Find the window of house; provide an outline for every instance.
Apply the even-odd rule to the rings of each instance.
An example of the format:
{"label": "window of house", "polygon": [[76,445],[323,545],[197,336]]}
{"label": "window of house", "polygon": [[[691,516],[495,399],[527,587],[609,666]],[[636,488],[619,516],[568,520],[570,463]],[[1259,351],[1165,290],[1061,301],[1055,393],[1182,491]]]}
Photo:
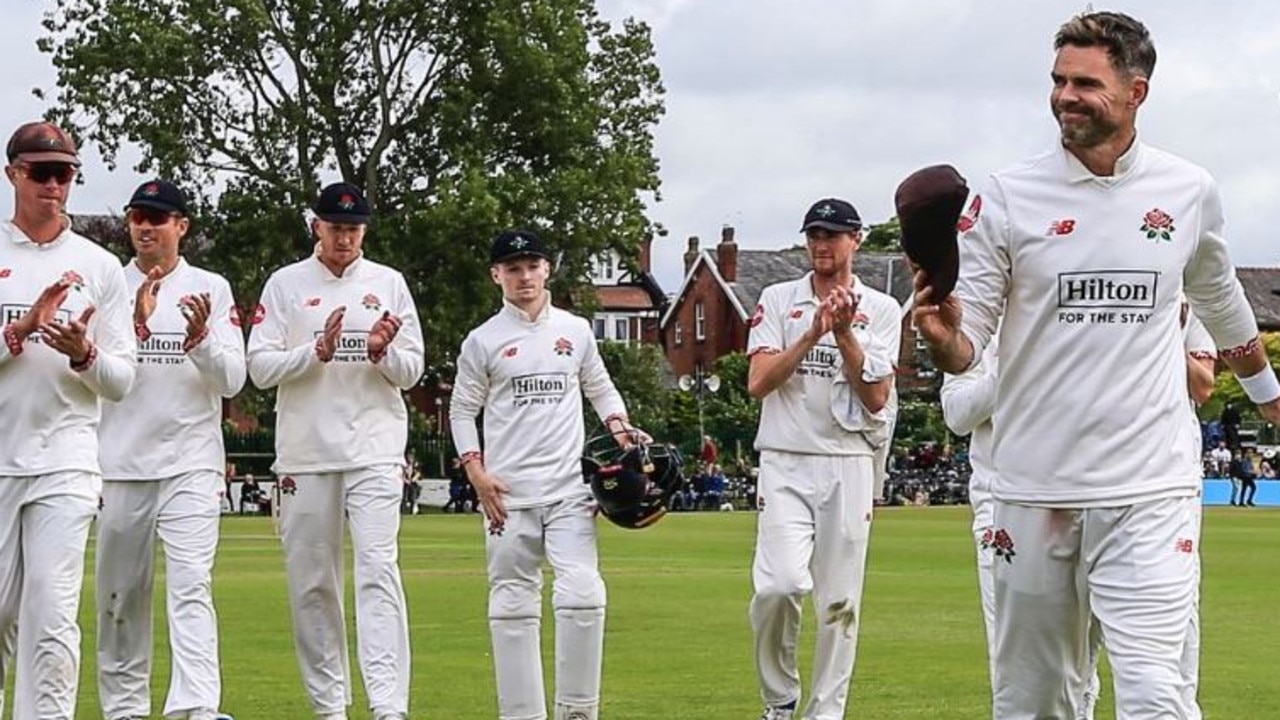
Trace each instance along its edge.
{"label": "window of house", "polygon": [[695,306],[695,339],[700,342],[706,339],[705,330],[705,309],[703,303],[699,302]]}
{"label": "window of house", "polygon": [[606,323],[605,319],[601,317],[597,317],[593,319],[594,336],[597,340],[601,340],[605,339]]}
{"label": "window of house", "polygon": [[682,345],[683,334],[682,329],[682,322],[677,321],[674,327],[673,340],[675,345],[678,346]]}
{"label": "window of house", "polygon": [[625,318],[620,318],[615,321],[615,339],[624,342],[629,340],[629,319]]}

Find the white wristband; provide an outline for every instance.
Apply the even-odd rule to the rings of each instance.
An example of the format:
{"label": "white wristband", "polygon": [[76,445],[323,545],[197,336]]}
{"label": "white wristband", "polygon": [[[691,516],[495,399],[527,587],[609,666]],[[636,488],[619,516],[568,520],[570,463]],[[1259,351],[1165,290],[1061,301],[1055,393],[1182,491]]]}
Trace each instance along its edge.
{"label": "white wristband", "polygon": [[1259,406],[1280,398],[1280,380],[1272,369],[1268,366],[1253,376],[1238,379],[1242,387],[1251,401]]}

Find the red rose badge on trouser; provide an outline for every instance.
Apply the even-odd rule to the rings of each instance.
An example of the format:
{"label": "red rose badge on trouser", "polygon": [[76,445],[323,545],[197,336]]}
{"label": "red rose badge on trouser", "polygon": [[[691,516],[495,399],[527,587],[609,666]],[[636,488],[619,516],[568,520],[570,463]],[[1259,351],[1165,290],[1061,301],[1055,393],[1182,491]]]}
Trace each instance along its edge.
{"label": "red rose badge on trouser", "polygon": [[295,479],[290,476],[284,476],[280,481],[280,490],[283,495],[295,495],[297,491],[297,484]]}
{"label": "red rose badge on trouser", "polygon": [[1164,241],[1171,241],[1171,235],[1176,229],[1174,225],[1174,218],[1162,210],[1156,208],[1146,213],[1140,231],[1146,234],[1147,239],[1160,239]]}
{"label": "red rose badge on trouser", "polygon": [[1002,558],[1007,562],[1011,564],[1016,553],[1012,539],[1006,530],[988,528],[984,533],[981,544],[983,549],[993,548],[996,558]]}

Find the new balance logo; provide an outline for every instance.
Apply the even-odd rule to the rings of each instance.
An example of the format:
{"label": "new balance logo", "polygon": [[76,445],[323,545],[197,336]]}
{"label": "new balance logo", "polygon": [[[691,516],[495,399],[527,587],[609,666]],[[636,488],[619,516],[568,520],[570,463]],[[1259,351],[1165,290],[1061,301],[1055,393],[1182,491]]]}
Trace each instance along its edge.
{"label": "new balance logo", "polygon": [[1051,222],[1046,233],[1047,236],[1065,236],[1070,234],[1075,230],[1076,220],[1068,218]]}

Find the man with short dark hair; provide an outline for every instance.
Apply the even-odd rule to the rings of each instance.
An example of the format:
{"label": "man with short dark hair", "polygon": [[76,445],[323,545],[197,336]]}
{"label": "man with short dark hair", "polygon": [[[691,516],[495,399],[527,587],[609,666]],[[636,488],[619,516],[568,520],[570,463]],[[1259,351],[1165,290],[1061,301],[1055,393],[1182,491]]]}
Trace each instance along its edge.
{"label": "man with short dark hair", "polygon": [[346,182],[325,186],[315,204],[312,228],[317,240],[315,255],[273,272],[263,291],[248,344],[249,375],[260,389],[277,388],[276,459],[272,469],[278,475],[290,602],[299,667],[314,710],[324,720],[345,720],[352,694],[343,603],[343,529],[350,522],[354,561],[358,659],[374,720],[404,719],[408,712],[410,655],[407,610],[398,562],[398,535],[409,418],[402,393],[415,385],[424,369],[424,349],[416,305],[400,272],[365,258],[362,247],[371,209],[359,188]]}
{"label": "man with short dark hair", "polygon": [[924,272],[917,273],[914,320],[939,369],[957,375],[973,366],[999,327],[1000,359],[992,434],[995,616],[995,719],[1075,718],[1082,689],[1090,611],[1100,626],[1115,678],[1117,717],[1129,720],[1181,720],[1189,715],[1180,664],[1196,600],[1200,456],[1187,409],[1187,369],[1179,325],[1183,292],[1250,397],[1269,420],[1280,421],[1280,385],[1260,344],[1254,317],[1226,250],[1220,198],[1213,178],[1199,166],[1144,144],[1137,137],[1136,114],[1147,97],[1156,54],[1146,27],[1126,14],[1088,11],[1063,25],[1056,36],[1050,103],[1061,133],[1058,147],[995,174],[961,220],[960,273],[956,293],[936,303]]}
{"label": "man with short dark hair", "polygon": [[229,283],[221,276],[188,264],[179,251],[190,224],[186,195],[172,182],[159,179],[140,184],[124,210],[136,257],[125,266],[126,280],[135,297],[133,318],[138,347],[137,381],[122,401],[104,403],[100,435],[104,483],[96,552],[97,650],[100,703],[108,720],[151,716],[152,607],[155,539],[159,536],[165,555],[166,606],[171,654],[171,680],[163,715],[198,720],[218,719],[221,696],[217,620],[212,597],[212,569],[217,546],[226,463],[222,427],[222,400],[238,393],[246,378],[244,342]]}
{"label": "man with short dark hair", "polygon": [[[607,593],[599,571],[594,500],[583,478],[584,420],[581,400],[585,394],[597,414],[623,444],[642,437],[626,420],[626,409],[599,354],[591,327],[584,319],[553,306],[546,284],[551,272],[549,249],[534,232],[508,229],[494,238],[490,252],[491,277],[502,290],[502,309],[467,335],[462,344],[450,407],[451,430],[460,461],[479,498],[487,525],[486,550],[489,597],[488,610],[500,720],[542,720],[547,717],[540,645],[543,560],[549,561],[555,575],[552,602],[555,618],[554,720],[598,720]],[[476,420],[483,413],[483,451]]]}
{"label": "man with short dark hair", "polygon": [[0,350],[0,417],[6,418],[10,429],[0,437],[0,684],[16,643],[14,719],[74,718],[80,665],[78,614],[87,537],[101,489],[98,433],[100,400],[120,400],[133,383],[136,367],[125,278],[117,257],[71,230],[64,208],[80,163],[74,141],[61,129],[45,121],[21,125],[8,142],[5,173],[15,192],[14,216],[0,231],[0,308],[4,342]]}
{"label": "man with short dark hair", "polygon": [[789,720],[798,714],[801,689],[796,655],[803,597],[811,593],[819,617],[810,700],[802,716],[809,720],[843,719],[854,666],[877,465],[892,434],[894,373],[901,332],[899,305],[892,297],[867,286],[852,272],[853,259],[863,239],[861,219],[849,202],[831,197],[812,204],[802,222],[812,269],[804,278],[765,287],[750,322],[748,391],[763,402],[755,448],[760,451],[758,532],[752,576],[754,589],[750,612],[765,720]]}

